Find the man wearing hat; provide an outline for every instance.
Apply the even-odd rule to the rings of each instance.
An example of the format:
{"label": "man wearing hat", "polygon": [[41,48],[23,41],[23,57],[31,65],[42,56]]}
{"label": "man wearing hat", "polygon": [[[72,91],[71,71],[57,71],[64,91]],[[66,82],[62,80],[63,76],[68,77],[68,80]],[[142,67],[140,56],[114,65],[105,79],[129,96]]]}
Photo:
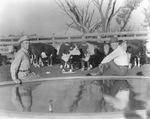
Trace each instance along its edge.
{"label": "man wearing hat", "polygon": [[28,37],[29,36],[25,35],[18,40],[19,45],[21,45],[20,51],[19,49],[15,56],[15,58],[12,63],[10,68],[11,76],[14,82],[17,83],[21,83],[22,80],[27,80],[40,78],[40,76],[35,74],[36,73],[31,72],[30,67],[31,66],[30,61],[30,57],[28,52],[29,48],[29,46],[30,42]]}
{"label": "man wearing hat", "polygon": [[107,71],[110,70],[112,76],[113,75],[117,75],[121,76],[126,75],[128,69],[129,61],[128,55],[126,51],[127,47],[126,41],[120,41],[120,43],[117,37],[112,37],[110,41],[110,45],[113,50],[111,53],[104,58],[99,66],[99,72],[94,75],[101,75]]}

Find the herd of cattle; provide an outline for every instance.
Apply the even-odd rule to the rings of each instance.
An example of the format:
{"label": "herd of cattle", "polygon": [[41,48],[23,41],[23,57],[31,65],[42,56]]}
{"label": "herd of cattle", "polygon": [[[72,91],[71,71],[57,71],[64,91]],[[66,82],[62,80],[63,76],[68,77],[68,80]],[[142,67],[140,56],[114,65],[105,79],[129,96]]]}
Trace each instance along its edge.
{"label": "herd of cattle", "polygon": [[[31,63],[36,67],[51,66],[57,64],[61,64],[60,67],[61,67],[63,72],[68,71],[72,72],[73,71],[78,69],[85,70],[89,70],[93,68],[98,66],[105,56],[109,54],[112,50],[110,47],[109,43],[101,43],[93,41],[90,41],[86,42],[65,42],[55,46],[51,44],[41,43],[31,43],[30,46],[29,52],[31,59]],[[130,61],[132,65],[132,67],[135,66],[139,66],[143,64],[148,64],[149,62],[148,63],[149,56],[146,54],[150,52],[147,52],[145,43],[142,41],[136,40],[127,41],[128,46],[127,51],[127,52],[131,54],[131,58]],[[10,53],[14,53],[15,54],[19,48],[19,46],[12,46],[10,50]],[[0,55],[0,65],[2,65],[2,62],[7,60],[3,57],[5,56]]]}

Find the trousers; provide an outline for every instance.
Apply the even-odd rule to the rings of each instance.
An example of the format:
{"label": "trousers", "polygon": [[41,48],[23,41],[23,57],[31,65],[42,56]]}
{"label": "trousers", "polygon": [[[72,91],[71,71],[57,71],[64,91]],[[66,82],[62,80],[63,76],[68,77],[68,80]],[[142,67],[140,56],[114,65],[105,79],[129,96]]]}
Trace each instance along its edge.
{"label": "trousers", "polygon": [[37,79],[41,78],[40,75],[36,74],[33,72],[19,72],[18,74],[18,78],[21,80],[30,80]]}
{"label": "trousers", "polygon": [[100,74],[104,74],[106,71],[110,70],[112,76],[113,75],[122,76],[126,75],[126,74],[128,70],[128,66],[121,66],[116,64],[115,62],[111,61],[107,63],[105,63],[99,66],[99,72]]}

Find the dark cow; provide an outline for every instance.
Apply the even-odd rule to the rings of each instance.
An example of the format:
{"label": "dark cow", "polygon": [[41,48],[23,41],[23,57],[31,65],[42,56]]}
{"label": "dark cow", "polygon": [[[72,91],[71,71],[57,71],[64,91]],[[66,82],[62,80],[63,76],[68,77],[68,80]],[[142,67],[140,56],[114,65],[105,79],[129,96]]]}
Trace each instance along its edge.
{"label": "dark cow", "polygon": [[77,60],[79,61],[77,62],[81,62],[80,65],[79,64],[79,63],[77,64],[79,65],[81,69],[81,70],[85,70],[85,69],[89,70],[94,67],[98,66],[108,52],[109,50],[109,45],[108,45],[105,47],[104,48],[105,44],[104,43],[92,42],[86,42],[82,43],[81,42],[77,43],[79,49],[81,53],[81,55],[79,56],[75,56],[72,58],[73,62],[75,62],[76,64]]}
{"label": "dark cow", "polygon": [[46,55],[46,57],[45,57],[47,60],[47,64],[48,66],[52,66],[53,65],[55,60],[53,59],[56,57],[57,51],[52,45],[48,44],[44,44],[44,52]]}
{"label": "dark cow", "polygon": [[138,67],[142,65],[140,64],[145,64],[146,62],[145,57],[144,42],[139,40],[130,40],[128,41],[127,42],[127,52],[131,55],[130,60],[130,62],[132,66],[130,67],[138,66]]}
{"label": "dark cow", "polygon": [[0,66],[3,65],[8,64],[8,60],[7,56],[3,55],[0,54]]}
{"label": "dark cow", "polygon": [[80,52],[76,44],[67,42],[66,43],[62,43],[60,46],[58,54],[59,55],[61,60],[61,64],[62,72],[65,72],[67,68],[71,73],[73,70],[73,68],[71,64],[70,59],[73,55],[80,55]]}
{"label": "dark cow", "polygon": [[[45,60],[43,59],[47,59],[47,62],[48,66],[52,66],[53,63],[53,59],[56,55],[57,51],[53,46],[49,44],[39,43],[32,43],[30,44],[30,48],[29,52],[32,58],[32,61],[35,67],[36,67],[44,66],[44,62]],[[40,62],[41,59],[41,64]]]}

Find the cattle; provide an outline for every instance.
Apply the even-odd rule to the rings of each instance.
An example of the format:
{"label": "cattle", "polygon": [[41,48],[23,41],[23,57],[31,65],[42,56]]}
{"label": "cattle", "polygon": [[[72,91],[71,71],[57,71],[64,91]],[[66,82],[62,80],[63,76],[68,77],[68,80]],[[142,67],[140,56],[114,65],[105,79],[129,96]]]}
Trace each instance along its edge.
{"label": "cattle", "polygon": [[132,66],[130,67],[139,66],[137,67],[141,66],[141,65],[146,63],[145,57],[144,42],[139,40],[131,40],[127,41],[127,52],[131,55],[130,60],[130,62]]}
{"label": "cattle", "polygon": [[15,54],[21,47],[21,46],[17,44],[18,45],[13,44],[15,45],[9,45],[8,48],[8,53],[10,54],[14,54],[15,56]]}
{"label": "cattle", "polygon": [[146,64],[150,64],[150,40],[148,40],[145,44],[145,56]]}
{"label": "cattle", "polygon": [[0,66],[3,65],[8,64],[8,60],[7,56],[3,55],[0,54]]}
{"label": "cattle", "polygon": [[73,68],[71,64],[71,60],[70,60],[72,56],[76,55],[80,55],[80,52],[76,44],[67,42],[63,43],[60,45],[60,46],[58,54],[60,56],[61,62],[61,66],[60,67],[62,68],[62,72],[66,72],[66,70],[70,70],[68,71],[71,72],[73,71]]}
{"label": "cattle", "polygon": [[[105,44],[104,43],[92,42],[78,42],[80,43],[76,43],[81,53],[80,56],[73,56],[72,58],[72,62],[76,65],[80,66],[81,70],[86,70],[84,69],[90,70],[90,69],[98,66],[108,52],[109,51],[109,47],[108,45],[105,47],[104,48]],[[81,62],[79,63],[76,62]]]}
{"label": "cattle", "polygon": [[[45,65],[43,64],[47,65],[46,64],[49,66],[52,66],[53,64],[53,59],[56,55],[57,51],[53,46],[49,44],[39,43],[31,43],[30,46],[29,52],[31,56],[32,62],[35,67],[40,67]],[[47,63],[45,62],[44,64],[44,61],[47,61]],[[40,62],[41,60],[41,64]]]}
{"label": "cattle", "polygon": [[47,63],[48,66],[52,66],[53,65],[55,60],[53,59],[56,57],[57,51],[52,45],[48,44],[44,44],[44,52],[46,55],[46,57],[44,58],[46,58],[48,62]]}

